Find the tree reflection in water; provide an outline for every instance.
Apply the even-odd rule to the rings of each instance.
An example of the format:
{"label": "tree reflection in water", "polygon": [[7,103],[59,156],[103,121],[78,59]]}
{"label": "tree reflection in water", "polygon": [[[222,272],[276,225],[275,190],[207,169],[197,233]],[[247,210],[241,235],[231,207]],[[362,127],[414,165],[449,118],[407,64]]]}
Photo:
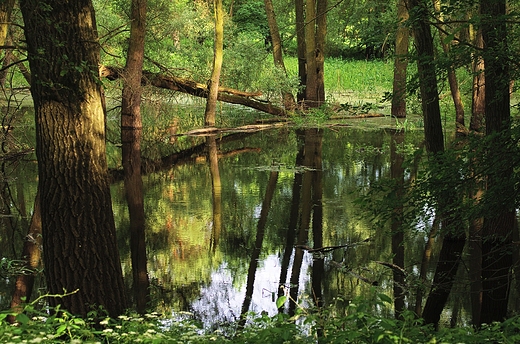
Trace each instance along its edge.
{"label": "tree reflection in water", "polygon": [[[360,192],[366,192],[374,180],[390,177],[389,135],[383,131],[366,131],[343,127],[334,128],[295,130],[279,128],[250,135],[238,135],[232,140],[221,137],[192,139],[207,148],[192,151],[191,157],[168,168],[143,176],[144,206],[146,210],[146,240],[151,288],[151,309],[166,314],[178,314],[186,311],[208,327],[216,328],[238,320],[249,311],[274,315],[278,312],[294,312],[296,306],[309,307],[334,304],[338,312],[345,304],[334,299],[340,295],[344,301],[367,294],[372,285],[363,280],[378,281],[381,292],[391,295],[393,278],[389,270],[374,261],[391,261],[391,238],[386,231],[375,231],[371,223],[353,204]],[[128,227],[123,185],[121,181],[115,183],[112,189],[117,228]],[[128,238],[119,232],[119,244],[127,285],[131,279],[131,257]],[[406,252],[407,265],[418,263],[422,252],[416,248]],[[319,251],[309,254],[308,249],[346,245],[331,252]],[[276,306],[276,299],[283,295],[290,298],[279,310]]]}

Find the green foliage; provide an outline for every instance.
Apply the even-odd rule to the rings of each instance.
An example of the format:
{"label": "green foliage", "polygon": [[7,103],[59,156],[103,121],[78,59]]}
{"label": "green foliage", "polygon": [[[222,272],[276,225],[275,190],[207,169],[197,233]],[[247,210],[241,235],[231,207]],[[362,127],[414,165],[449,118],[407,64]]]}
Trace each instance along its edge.
{"label": "green foliage", "polygon": [[396,23],[397,19],[396,6],[390,5],[387,1],[379,0],[362,0],[364,1],[346,2],[340,3],[336,8],[328,13],[328,24],[327,49],[328,56],[345,58],[366,59],[378,58],[391,56],[391,54],[395,40]]}
{"label": "green foliage", "polygon": [[324,126],[330,119],[333,113],[330,106],[324,105],[319,108],[313,108],[306,112],[304,116],[296,116],[292,118],[293,123],[298,127],[315,127],[319,128]]}
{"label": "green foliage", "polygon": [[391,307],[391,300],[387,295],[379,293],[373,288],[371,294],[375,301],[369,301],[365,298],[359,298],[351,301],[344,314],[335,314],[324,308],[308,309],[298,312],[292,318],[285,314],[267,315],[248,314],[248,320],[244,329],[234,325],[225,332],[221,330],[211,331],[204,330],[196,322],[189,320],[190,314],[179,314],[177,318],[167,318],[155,313],[140,315],[123,315],[115,319],[106,317],[102,311],[92,311],[86,319],[76,317],[58,307],[54,309],[38,310],[34,302],[25,306],[24,313],[20,313],[15,316],[17,324],[11,325],[6,321],[10,312],[0,312],[0,340],[4,343],[60,343],[64,342],[107,343],[261,343],[315,343],[317,339],[321,343],[481,343],[490,341],[496,343],[514,343],[520,340],[520,317],[513,317],[503,322],[486,325],[479,330],[469,327],[443,328],[436,332],[431,326],[423,326],[421,319],[416,318],[412,312],[405,311],[399,320],[378,315],[381,309]]}
{"label": "green foliage", "polygon": [[264,40],[269,34],[269,29],[267,23],[267,19],[264,2],[260,0],[256,0],[254,1],[248,1],[235,5],[236,9],[232,19],[240,33],[241,32],[258,33]]}

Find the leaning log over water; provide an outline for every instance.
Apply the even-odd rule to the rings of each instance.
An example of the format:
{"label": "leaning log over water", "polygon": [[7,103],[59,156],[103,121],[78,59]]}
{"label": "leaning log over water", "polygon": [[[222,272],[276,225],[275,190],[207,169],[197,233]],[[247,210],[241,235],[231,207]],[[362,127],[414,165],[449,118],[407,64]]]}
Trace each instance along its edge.
{"label": "leaning log over water", "polygon": [[[171,75],[166,75],[158,73],[154,73],[149,71],[143,71],[142,85],[151,85],[156,87],[185,93],[197,97],[206,98],[208,93],[207,85],[196,82],[192,80],[179,78]],[[269,102],[260,100],[253,98],[260,96],[261,92],[246,92],[219,86],[218,100],[228,103],[242,105],[248,107],[267,113],[278,116],[286,116],[286,111],[282,108],[274,105]],[[100,75],[110,80],[115,80],[120,78],[123,69],[110,66],[100,66]]]}

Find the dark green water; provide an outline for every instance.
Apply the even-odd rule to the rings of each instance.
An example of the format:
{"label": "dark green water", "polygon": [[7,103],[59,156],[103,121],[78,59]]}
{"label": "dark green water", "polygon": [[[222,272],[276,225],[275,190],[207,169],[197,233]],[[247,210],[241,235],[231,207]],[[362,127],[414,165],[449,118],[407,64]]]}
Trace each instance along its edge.
{"label": "dark green water", "polygon": [[[391,133],[383,130],[366,130],[340,126],[329,128],[300,130],[284,127],[245,135],[218,145],[218,161],[221,190],[213,188],[208,154],[204,151],[194,154],[189,160],[143,176],[147,222],[146,234],[149,278],[151,282],[152,311],[169,314],[180,314],[198,319],[208,326],[217,326],[237,320],[243,311],[267,312],[270,316],[278,312],[275,300],[281,295],[288,296],[283,311],[294,312],[294,305],[289,299],[296,300],[300,307],[326,305],[336,312],[341,312],[344,304],[355,297],[365,295],[375,284],[379,292],[392,296],[392,271],[378,262],[392,262],[390,229],[373,223],[354,202],[361,193],[366,193],[376,181],[390,177],[390,147]],[[21,244],[32,209],[36,185],[36,165],[33,160],[5,165],[2,213],[9,215],[1,217],[0,244],[2,256],[14,259],[20,256]],[[122,182],[115,182],[112,188],[115,215],[124,274],[128,289],[132,284],[127,210]],[[420,229],[405,236],[407,270],[417,271],[426,235]],[[0,278],[0,307],[5,310],[10,300],[12,278]],[[413,146],[413,134],[407,135],[404,144]],[[203,143],[205,138],[190,138],[195,143]],[[341,245],[346,247],[324,250],[320,248]]]}

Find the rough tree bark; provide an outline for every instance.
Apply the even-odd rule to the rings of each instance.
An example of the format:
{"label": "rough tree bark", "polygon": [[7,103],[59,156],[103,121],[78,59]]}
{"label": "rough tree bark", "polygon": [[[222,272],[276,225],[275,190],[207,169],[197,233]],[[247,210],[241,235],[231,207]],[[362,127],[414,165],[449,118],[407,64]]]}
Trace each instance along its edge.
{"label": "rough tree bark", "polygon": [[42,223],[45,274],[48,290],[51,294],[78,291],[66,297],[49,299],[50,306],[56,306],[59,302],[71,313],[86,316],[93,306],[103,306],[113,318],[120,315],[126,307],[126,299],[115,229],[108,178],[105,144],[105,120],[101,97],[101,83],[98,76],[99,52],[94,11],[91,0],[62,1],[50,0],[25,0],[20,3],[23,16],[28,55],[32,77],[31,91],[34,103],[36,124],[36,149],[38,162]]}

